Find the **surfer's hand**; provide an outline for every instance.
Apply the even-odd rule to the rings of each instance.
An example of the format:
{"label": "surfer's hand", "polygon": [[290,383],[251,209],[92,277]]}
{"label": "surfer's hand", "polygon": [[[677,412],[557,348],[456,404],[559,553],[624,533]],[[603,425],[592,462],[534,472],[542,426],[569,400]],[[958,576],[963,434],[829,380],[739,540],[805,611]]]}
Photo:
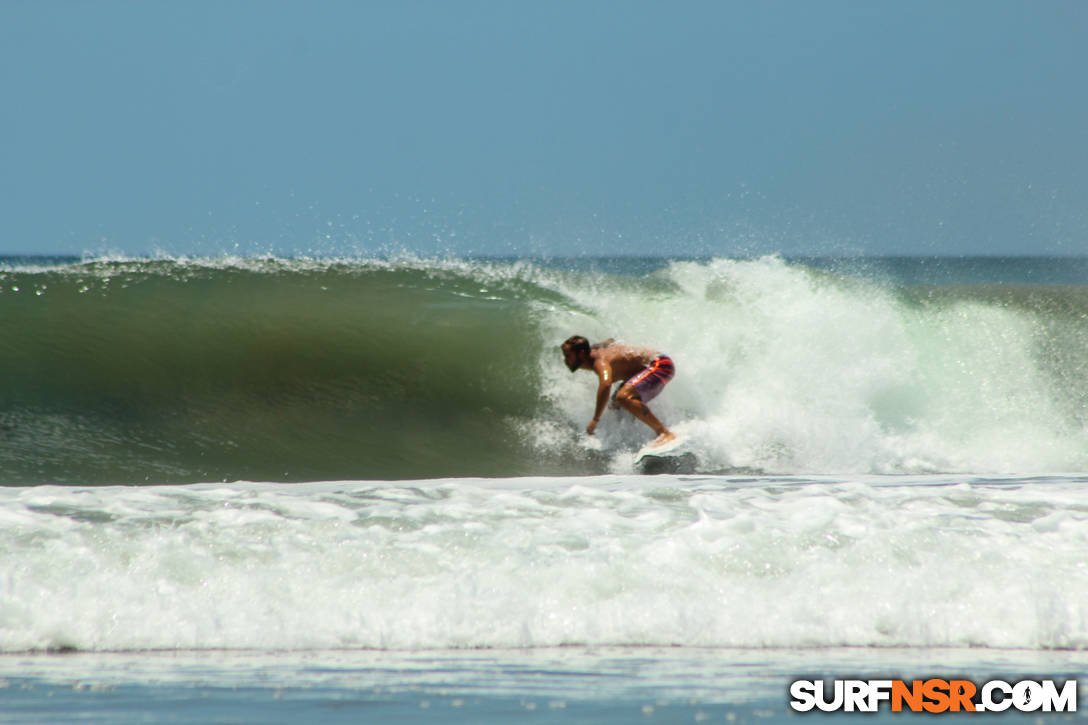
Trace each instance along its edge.
{"label": "surfer's hand", "polygon": [[592,420],[586,427],[586,432],[590,435],[594,435],[596,429],[598,424],[598,420]]}

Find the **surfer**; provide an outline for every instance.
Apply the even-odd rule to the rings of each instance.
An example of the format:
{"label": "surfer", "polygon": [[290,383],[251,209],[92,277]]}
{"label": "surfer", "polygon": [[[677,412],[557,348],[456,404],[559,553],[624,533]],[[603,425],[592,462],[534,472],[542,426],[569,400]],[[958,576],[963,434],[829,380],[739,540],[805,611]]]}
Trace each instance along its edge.
{"label": "surfer", "polygon": [[572,373],[580,369],[593,370],[599,378],[594,416],[585,429],[590,436],[594,434],[608,401],[612,385],[617,380],[623,380],[613,399],[656,433],[657,437],[647,448],[661,446],[677,438],[648,408],[647,402],[657,396],[674,375],[676,366],[668,356],[648,348],[616,343],[611,339],[593,345],[584,337],[574,334],[561,345],[565,363]]}

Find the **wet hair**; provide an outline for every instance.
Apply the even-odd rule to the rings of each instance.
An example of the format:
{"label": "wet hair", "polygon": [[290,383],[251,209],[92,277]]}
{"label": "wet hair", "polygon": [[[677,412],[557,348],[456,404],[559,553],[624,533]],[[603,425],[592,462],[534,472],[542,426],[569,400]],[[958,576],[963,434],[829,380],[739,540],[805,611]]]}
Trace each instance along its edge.
{"label": "wet hair", "polygon": [[573,364],[566,362],[568,368],[572,373],[577,371],[581,365],[580,362],[584,356],[588,356],[590,349],[590,345],[588,341],[585,337],[578,335],[574,335],[567,339],[561,346],[564,352],[565,359],[568,352],[572,352],[576,353],[576,362]]}
{"label": "wet hair", "polygon": [[587,338],[579,335],[573,335],[566,340],[561,346],[565,349],[569,349],[573,351],[589,353],[590,349],[590,344]]}

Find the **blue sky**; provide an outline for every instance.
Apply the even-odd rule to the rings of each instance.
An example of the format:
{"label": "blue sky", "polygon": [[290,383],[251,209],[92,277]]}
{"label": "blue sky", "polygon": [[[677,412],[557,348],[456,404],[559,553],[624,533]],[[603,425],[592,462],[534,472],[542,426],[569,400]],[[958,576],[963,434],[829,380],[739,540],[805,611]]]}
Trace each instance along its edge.
{"label": "blue sky", "polygon": [[683,2],[314,1],[7,0],[0,4],[0,197],[0,253],[370,254],[404,250],[421,253],[553,255],[564,254],[1088,254],[1088,2],[995,0]]}

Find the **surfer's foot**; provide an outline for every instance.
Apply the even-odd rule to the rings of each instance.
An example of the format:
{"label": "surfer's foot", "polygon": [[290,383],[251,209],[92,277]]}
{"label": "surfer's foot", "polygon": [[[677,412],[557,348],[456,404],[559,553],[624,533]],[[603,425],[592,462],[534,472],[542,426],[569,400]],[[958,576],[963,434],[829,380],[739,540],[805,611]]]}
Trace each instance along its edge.
{"label": "surfer's foot", "polygon": [[677,435],[667,430],[666,432],[661,434],[646,447],[650,449],[657,448],[675,440]]}

